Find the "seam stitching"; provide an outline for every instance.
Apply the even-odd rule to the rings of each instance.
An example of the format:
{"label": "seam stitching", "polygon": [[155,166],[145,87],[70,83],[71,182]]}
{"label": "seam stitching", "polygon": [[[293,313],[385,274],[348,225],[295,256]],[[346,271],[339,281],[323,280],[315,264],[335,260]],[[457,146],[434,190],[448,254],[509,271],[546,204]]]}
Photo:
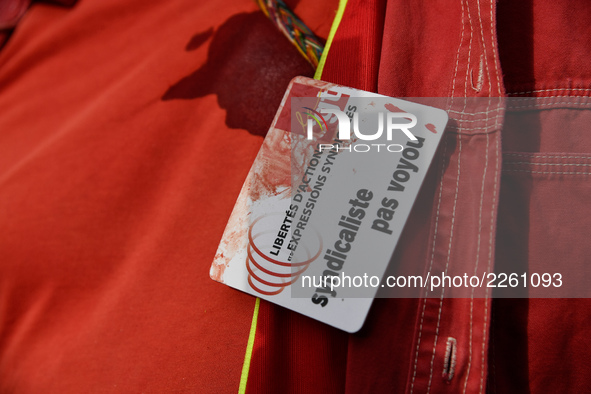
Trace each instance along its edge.
{"label": "seam stitching", "polygon": [[[495,215],[495,210],[497,194],[497,188],[499,169],[499,151],[500,147],[499,142],[500,139],[497,135],[496,139],[495,156],[495,175],[493,181],[493,196],[491,205],[490,218],[489,251],[489,257],[487,267],[487,272],[490,272],[492,261],[492,255],[493,231]],[[494,60],[495,73],[497,81],[497,90],[499,98],[499,104],[501,104],[501,83],[498,66],[496,42],[496,36],[494,30],[494,17],[493,13],[494,7],[494,0],[490,0],[490,33],[492,44],[492,49]],[[488,287],[485,291],[485,306],[483,330],[483,337],[481,361],[482,366],[481,370],[480,393],[483,389],[485,359],[486,334],[488,319]],[[498,128],[498,119],[495,119],[495,128]]]}
{"label": "seam stitching", "polygon": [[[462,136],[458,134],[457,138],[458,142],[458,153],[456,169],[457,173],[456,178],[456,185],[452,213],[447,255],[444,273],[447,273],[449,268],[455,221],[455,215],[456,211],[460,177],[462,142]],[[469,72],[471,65],[472,48],[474,32],[471,13],[468,0],[466,0],[466,8],[470,30],[470,36],[468,52],[467,64],[464,83],[464,102],[462,112],[465,112],[467,104],[467,92]],[[436,353],[436,348],[439,336],[445,289],[442,289],[440,300],[436,327],[432,353],[430,364],[430,372],[428,384],[427,394],[429,394],[431,386],[434,366],[434,361]],[[463,116],[459,119],[462,120]]]}
{"label": "seam stitching", "polygon": [[591,163],[543,163],[523,162],[511,162],[506,164],[515,165],[529,165],[548,166],[576,166],[587,167],[591,167]]}
{"label": "seam stitching", "polygon": [[551,158],[572,159],[584,159],[591,160],[591,154],[590,156],[586,156],[558,155],[545,155],[541,156],[537,153],[533,152],[529,154],[519,153],[505,153],[502,155],[507,156],[522,157],[534,159],[541,158]]}
{"label": "seam stitching", "polygon": [[591,172],[575,172],[553,171],[535,171],[527,169],[503,169],[504,172],[520,172],[538,174],[550,174],[571,175],[591,175]]}
{"label": "seam stitching", "polygon": [[[436,214],[432,248],[430,261],[428,271],[430,273],[433,265],[438,229],[438,224],[440,213],[440,209],[442,197],[443,185],[445,169],[445,163],[447,152],[447,138],[445,138],[441,164],[441,170],[438,200]],[[465,12],[463,0],[460,0],[461,6],[461,20],[462,26],[460,40],[456,56],[456,63],[454,71],[454,76],[452,82],[452,88],[451,101],[448,112],[456,112],[451,110],[453,103],[455,92],[455,87],[460,54],[464,38],[465,28]],[[413,374],[411,382],[410,393],[413,393],[415,379],[416,377],[419,353],[422,334],[425,311],[426,307],[427,297],[423,298],[423,306],[421,316],[414,363],[413,370]]]}
{"label": "seam stitching", "polygon": [[515,95],[526,94],[537,93],[553,91],[590,91],[591,93],[591,89],[587,88],[553,88],[551,89],[541,89],[528,91],[516,92],[510,92],[506,94],[511,95]]}

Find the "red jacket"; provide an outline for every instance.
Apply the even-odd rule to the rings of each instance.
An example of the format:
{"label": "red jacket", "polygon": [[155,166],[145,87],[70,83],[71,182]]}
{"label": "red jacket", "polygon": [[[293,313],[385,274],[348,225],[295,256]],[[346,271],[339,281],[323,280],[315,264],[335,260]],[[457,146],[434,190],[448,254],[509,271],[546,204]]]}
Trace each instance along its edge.
{"label": "red jacket", "polygon": [[[377,299],[361,332],[350,335],[261,301],[249,365],[244,363],[256,300],[210,280],[207,273],[233,204],[289,80],[296,75],[312,75],[312,69],[249,0],[222,3],[181,1],[161,3],[81,0],[72,10],[36,2],[27,12],[0,51],[0,393],[157,392],[237,392],[242,378],[247,392],[357,393],[362,392],[587,392],[590,314],[588,299]],[[591,251],[586,236],[591,215],[590,192],[591,134],[585,132],[590,89],[591,3],[539,1],[349,1],[321,74],[325,80],[397,97],[432,96],[453,98],[453,127],[448,129],[406,228],[396,259],[403,264],[421,264],[426,271],[444,268],[453,273],[543,269],[554,272],[570,263],[583,278]],[[309,1],[291,5],[310,27],[326,37],[337,4]],[[525,111],[545,121],[538,133],[524,133],[514,118]],[[506,107],[501,97],[543,96],[542,107]],[[464,111],[464,97],[492,98],[483,111]],[[565,117],[579,121],[581,133],[565,133],[555,122]]]}

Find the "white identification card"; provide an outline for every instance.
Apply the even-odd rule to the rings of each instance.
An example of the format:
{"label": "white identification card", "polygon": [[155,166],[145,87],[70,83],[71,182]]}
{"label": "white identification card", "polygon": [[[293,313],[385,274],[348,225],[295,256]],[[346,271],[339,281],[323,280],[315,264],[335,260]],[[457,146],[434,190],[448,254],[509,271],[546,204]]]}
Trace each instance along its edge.
{"label": "white identification card", "polygon": [[348,332],[357,332],[362,326],[378,289],[383,286],[382,279],[446,126],[448,114],[440,109],[303,77],[297,77],[292,80],[239,196],[209,272],[212,279],[282,306]]}

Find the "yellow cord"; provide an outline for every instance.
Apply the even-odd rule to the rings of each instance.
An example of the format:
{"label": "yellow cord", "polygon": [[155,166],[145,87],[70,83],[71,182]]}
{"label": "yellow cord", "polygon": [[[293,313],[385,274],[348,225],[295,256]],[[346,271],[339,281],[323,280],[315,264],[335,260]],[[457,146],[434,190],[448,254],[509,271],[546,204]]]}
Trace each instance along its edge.
{"label": "yellow cord", "polygon": [[239,394],[244,394],[246,390],[247,383],[254,344],[258,318],[260,302],[260,298],[257,297],[255,303],[252,321],[248,340],[247,345],[246,352],[241,375],[239,389]]}
{"label": "yellow cord", "polygon": [[[239,394],[245,394],[251,361],[257,326],[260,302],[260,298],[256,298],[249,336],[240,380],[239,390]],[[347,0],[340,0],[336,15],[331,27],[327,41],[319,63],[314,76],[314,79],[320,79],[322,74],[328,53],[335,35],[343,16],[347,2]]]}
{"label": "yellow cord", "polygon": [[340,0],[336,15],[331,27],[327,41],[323,52],[314,76],[314,79],[320,80],[321,78],[328,53],[337,30],[343,17],[345,9],[347,4],[347,0]]}

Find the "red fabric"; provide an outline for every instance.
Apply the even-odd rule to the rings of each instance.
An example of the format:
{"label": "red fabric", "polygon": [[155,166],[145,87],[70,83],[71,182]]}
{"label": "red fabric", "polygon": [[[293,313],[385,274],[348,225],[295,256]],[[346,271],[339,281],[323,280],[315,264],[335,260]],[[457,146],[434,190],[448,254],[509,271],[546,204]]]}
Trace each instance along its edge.
{"label": "red fabric", "polygon": [[[24,15],[32,2],[31,0],[0,0],[0,49],[8,39],[12,31]],[[66,6],[71,6],[75,4],[77,0],[53,0],[54,3]]]}
{"label": "red fabric", "polygon": [[31,0],[0,0],[0,30],[13,28],[24,14],[31,2]]}
{"label": "red fabric", "polygon": [[[343,332],[300,315],[263,301],[261,305],[253,356],[249,377],[248,393],[275,393],[279,392],[308,393],[341,393],[350,387],[346,372],[351,359],[347,357],[348,351],[349,336]],[[358,7],[355,13],[345,13],[348,24],[338,32],[344,37],[334,41],[331,51],[356,55],[351,57],[340,56],[330,57],[336,63],[327,67],[322,79],[366,90],[375,90],[377,86],[377,71],[374,65],[379,60],[382,26],[379,21],[383,18],[384,4],[377,2],[366,2],[363,7]],[[358,62],[353,68],[348,62],[354,58]],[[376,365],[369,364],[373,370]],[[365,356],[357,360],[365,360]]]}
{"label": "red fabric", "polygon": [[[210,281],[208,272],[219,239],[244,179],[289,79],[298,74],[311,75],[312,69],[249,1],[196,3],[183,0],[160,3],[85,0],[70,10],[36,2],[0,52],[0,337],[0,392],[24,393],[133,392],[237,392],[255,299]],[[589,4],[543,1],[493,3],[483,0],[419,2],[350,0],[329,56],[323,79],[390,95],[452,97],[453,121],[426,180],[395,257],[398,262],[439,268],[448,266],[451,274],[511,267],[556,267],[568,260],[584,271],[590,252],[586,236],[590,215],[588,170],[591,154],[589,133],[564,134],[561,128],[547,127],[537,134],[526,133],[513,122],[514,114],[493,102],[479,113],[462,113],[462,97],[546,96],[548,105],[566,95],[588,106],[591,89]],[[585,392],[587,388],[590,314],[588,300],[376,299],[364,328],[352,336],[262,301],[247,391],[255,393],[300,392]],[[305,22],[325,36],[337,2],[292,3]],[[457,360],[453,378],[443,375],[447,340],[457,339]],[[532,112],[550,125],[557,110]],[[566,109],[568,117],[578,118],[576,110]]]}
{"label": "red fabric", "polygon": [[[211,281],[208,274],[219,240],[243,182],[290,79],[297,75],[312,75],[312,68],[251,1],[213,2],[176,1],[164,2],[85,0],[71,9],[34,3],[0,52],[0,393],[179,392],[237,392],[255,299]],[[333,12],[334,3],[325,2],[325,11],[311,17],[317,25]]]}
{"label": "red fabric", "polygon": [[[423,187],[395,256],[398,264],[423,264],[426,272],[438,267],[451,274],[501,272],[513,269],[575,272],[587,283],[589,247],[585,237],[591,216],[587,165],[591,162],[591,139],[588,132],[565,134],[555,119],[577,119],[569,130],[585,130],[590,120],[577,109],[548,111],[559,96],[573,97],[577,108],[588,108],[591,83],[589,55],[591,49],[590,4],[547,1],[503,2],[498,3],[482,0],[422,2],[402,1],[365,2],[349,0],[322,76],[325,80],[397,97],[438,96],[455,98],[450,104],[453,120]],[[248,392],[372,393],[377,392],[584,392],[591,365],[588,358],[590,313],[588,300],[533,299],[529,300],[441,299],[376,299],[363,330],[344,339],[342,332],[312,322],[268,304],[262,304]],[[478,111],[463,111],[463,97],[500,97],[507,93],[514,96],[541,96],[551,98],[532,114],[542,126],[533,133],[520,128],[514,119],[532,106],[507,110],[495,99]],[[448,338],[457,340],[456,362],[453,377],[444,371]],[[385,10],[385,17],[371,13],[375,10]],[[321,380],[314,375],[318,370],[325,374]],[[377,28],[367,28],[373,17]],[[340,359],[346,346],[346,359]]]}
{"label": "red fabric", "polygon": [[[33,0],[0,0],[0,30],[8,30],[14,28],[18,23],[25,13]],[[67,6],[71,6],[75,4],[77,0],[52,0],[53,3]],[[4,41],[0,39],[0,47]]]}
{"label": "red fabric", "polygon": [[[386,7],[386,2],[379,0],[363,1],[363,6],[355,2],[348,4],[348,11],[344,14],[340,27],[337,32],[337,38],[333,42],[330,49],[331,55],[323,72],[322,79],[347,86],[369,91],[377,91],[378,81],[378,67],[382,46],[382,40]],[[333,52],[338,55],[332,56]],[[354,8],[354,12],[349,11]]]}
{"label": "red fabric", "polygon": [[[588,133],[572,132],[587,129],[590,119],[587,111],[569,110],[533,112],[541,126],[539,133],[530,133],[511,122],[514,114],[509,114],[503,136],[504,168],[501,188],[497,242],[497,270],[501,272],[513,267],[543,267],[548,271],[573,271],[588,287],[590,246],[584,239],[591,218],[590,191],[585,163],[590,163],[591,141]],[[492,311],[489,358],[489,388],[491,392],[586,392],[591,366],[587,349],[591,348],[591,303],[589,299],[533,299],[529,300],[495,300]],[[503,69],[506,88],[511,96],[529,96],[548,97],[541,102],[546,105],[556,102],[587,102],[591,92],[591,67],[589,61],[591,46],[591,3],[539,2],[531,1],[519,2],[499,1],[499,56]],[[576,127],[565,127],[555,122],[574,119]],[[515,152],[523,154],[516,161]],[[571,281],[567,286],[578,286]]]}

